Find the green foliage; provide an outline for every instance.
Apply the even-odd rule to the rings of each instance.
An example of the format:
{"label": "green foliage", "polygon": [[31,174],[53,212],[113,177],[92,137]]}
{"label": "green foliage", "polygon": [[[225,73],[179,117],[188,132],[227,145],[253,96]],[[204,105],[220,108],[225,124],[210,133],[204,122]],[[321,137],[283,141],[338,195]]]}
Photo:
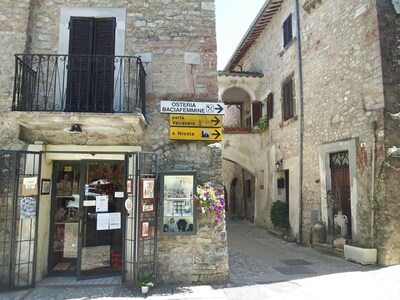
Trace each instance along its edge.
{"label": "green foliage", "polygon": [[263,132],[268,130],[269,126],[269,121],[267,116],[262,116],[259,120],[257,124],[257,127]]}
{"label": "green foliage", "polygon": [[138,279],[136,283],[138,287],[144,286],[153,287],[154,285],[155,280],[155,276],[153,275],[146,275],[148,276],[144,276],[139,279]]}
{"label": "green foliage", "polygon": [[329,234],[335,237],[336,239],[336,237],[340,237],[341,235],[341,227],[339,225],[335,224],[332,224],[334,225],[328,227],[328,234]]}
{"label": "green foliage", "polygon": [[270,218],[273,225],[279,227],[288,229],[289,227],[289,211],[288,204],[280,201],[275,201],[272,206],[270,212]]}

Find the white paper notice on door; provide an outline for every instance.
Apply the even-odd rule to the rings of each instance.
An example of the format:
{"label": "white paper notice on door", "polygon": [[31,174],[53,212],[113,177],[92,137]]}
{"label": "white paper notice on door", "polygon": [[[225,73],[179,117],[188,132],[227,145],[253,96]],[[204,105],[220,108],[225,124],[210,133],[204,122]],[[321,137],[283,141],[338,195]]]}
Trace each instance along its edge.
{"label": "white paper notice on door", "polygon": [[110,218],[108,213],[98,213],[97,216],[97,225],[96,229],[99,231],[102,230],[108,230],[109,228],[109,218]]}
{"label": "white paper notice on door", "polygon": [[109,228],[110,230],[115,229],[120,229],[121,227],[121,214],[120,212],[116,212],[114,213],[110,213],[109,220]]}
{"label": "white paper notice on door", "polygon": [[100,196],[96,196],[96,212],[108,212],[108,197],[107,195],[104,195]]}

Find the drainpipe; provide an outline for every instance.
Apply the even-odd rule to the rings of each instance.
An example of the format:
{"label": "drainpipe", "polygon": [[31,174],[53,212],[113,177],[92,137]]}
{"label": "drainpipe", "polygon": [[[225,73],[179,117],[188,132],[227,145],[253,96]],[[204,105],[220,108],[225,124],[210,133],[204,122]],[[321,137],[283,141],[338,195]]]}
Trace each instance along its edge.
{"label": "drainpipe", "polygon": [[300,30],[300,9],[299,0],[294,0],[295,2],[296,17],[297,37],[297,56],[298,78],[298,89],[299,93],[298,102],[298,107],[299,129],[299,217],[299,234],[297,238],[297,243],[302,243],[302,220],[303,212],[302,214],[303,206],[302,200],[303,196],[303,189],[302,191],[303,183],[303,132],[304,128],[303,111],[303,91],[302,68],[301,43]]}
{"label": "drainpipe", "polygon": [[372,149],[372,168],[371,173],[372,171],[371,182],[371,225],[370,232],[371,236],[372,246],[375,247],[375,229],[374,231],[375,223],[374,225],[375,217],[375,211],[373,207],[374,206],[375,186],[375,157],[376,153],[375,152],[376,143],[375,132],[374,135]]}

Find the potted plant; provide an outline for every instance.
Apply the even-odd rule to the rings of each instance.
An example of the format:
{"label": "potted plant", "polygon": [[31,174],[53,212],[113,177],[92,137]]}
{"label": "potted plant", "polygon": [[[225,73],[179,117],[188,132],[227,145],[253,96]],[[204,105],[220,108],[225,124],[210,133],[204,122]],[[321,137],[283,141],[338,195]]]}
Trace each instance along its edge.
{"label": "potted plant", "polygon": [[259,128],[261,132],[264,132],[268,130],[269,126],[269,120],[267,116],[262,116],[257,123],[257,127]]}
{"label": "potted plant", "polygon": [[197,192],[194,196],[194,201],[198,203],[196,204],[201,207],[201,210],[203,214],[207,212],[212,214],[215,223],[217,223],[221,220],[221,216],[225,210],[225,202],[223,193],[220,193],[219,188],[213,187],[211,182],[205,182],[207,183],[197,185]]}
{"label": "potted plant", "polygon": [[270,218],[273,225],[280,228],[287,229],[289,228],[289,208],[287,203],[277,200],[272,205],[270,212]]}
{"label": "potted plant", "polygon": [[143,294],[147,294],[149,290],[149,288],[154,286],[154,282],[155,280],[154,275],[145,275],[147,276],[142,277],[137,280],[137,285],[140,287]]}

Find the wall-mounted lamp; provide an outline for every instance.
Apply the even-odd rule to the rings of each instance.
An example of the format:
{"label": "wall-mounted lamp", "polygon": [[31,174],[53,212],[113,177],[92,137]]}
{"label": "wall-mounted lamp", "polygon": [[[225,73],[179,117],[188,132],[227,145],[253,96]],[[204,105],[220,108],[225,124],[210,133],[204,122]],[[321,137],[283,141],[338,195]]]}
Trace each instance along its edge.
{"label": "wall-mounted lamp", "polygon": [[275,169],[276,171],[280,171],[282,167],[283,161],[283,159],[278,160],[275,164]]}
{"label": "wall-mounted lamp", "polygon": [[82,129],[81,124],[72,124],[71,127],[72,128],[68,131],[73,132],[82,132]]}

